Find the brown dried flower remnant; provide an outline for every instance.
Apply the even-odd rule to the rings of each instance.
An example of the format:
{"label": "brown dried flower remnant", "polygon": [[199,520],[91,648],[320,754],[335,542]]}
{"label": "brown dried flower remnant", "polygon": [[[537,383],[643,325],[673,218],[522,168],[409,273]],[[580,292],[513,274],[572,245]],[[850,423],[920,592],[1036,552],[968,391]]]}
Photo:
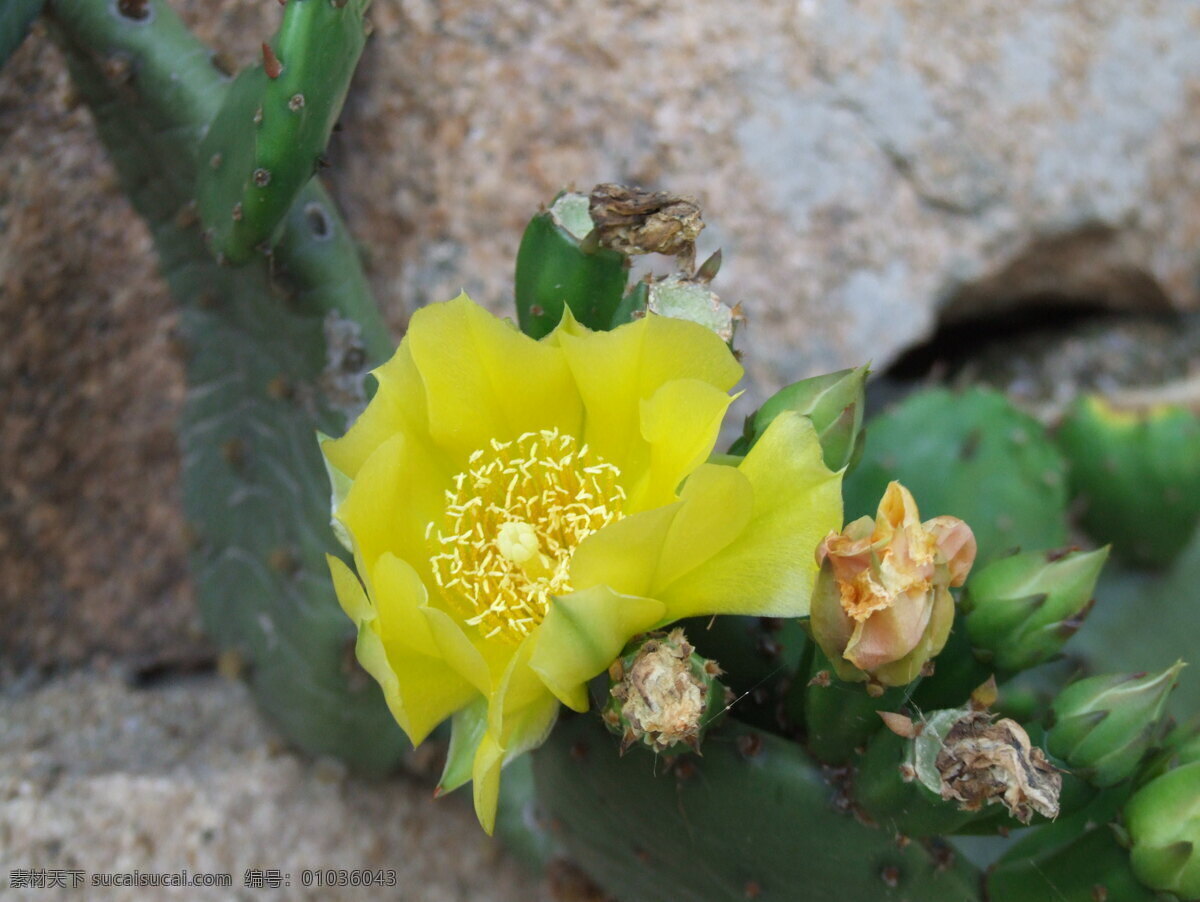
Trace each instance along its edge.
{"label": "brown dried flower remnant", "polygon": [[661,633],[647,638],[632,658],[617,659],[609,673],[617,681],[610,690],[613,701],[605,715],[611,727],[621,726],[623,751],[639,740],[657,751],[665,751],[681,744],[698,751],[702,730],[712,718],[710,685],[719,689],[712,679],[720,674],[720,668],[712,661],[703,662],[699,667],[693,657],[693,649],[680,628],[664,637]]}
{"label": "brown dried flower remnant", "polygon": [[993,722],[993,715],[977,710],[968,712],[956,722],[946,735],[935,763],[942,780],[941,794],[944,799],[958,801],[964,810],[975,811],[989,804],[1003,804],[1011,815],[1023,823],[1028,824],[1035,812],[1053,820],[1058,815],[1062,775],[1046,758],[1041,749],[1033,746],[1025,730],[1016,722],[1007,718]]}
{"label": "brown dried flower remnant", "polygon": [[699,205],[695,198],[662,191],[650,191],[639,188],[608,183],[595,186],[590,195],[589,210],[601,246],[629,255],[654,253],[686,257],[689,271],[695,255],[694,243],[704,226]]}

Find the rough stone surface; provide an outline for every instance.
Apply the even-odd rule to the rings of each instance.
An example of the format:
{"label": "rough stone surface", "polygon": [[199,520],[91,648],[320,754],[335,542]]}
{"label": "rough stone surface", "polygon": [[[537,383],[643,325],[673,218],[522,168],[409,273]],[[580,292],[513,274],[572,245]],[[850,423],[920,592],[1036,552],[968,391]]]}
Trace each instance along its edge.
{"label": "rough stone surface", "polygon": [[[306,761],[289,754],[261,723],[243,687],[214,677],[196,678],[148,690],[130,690],[116,679],[79,673],[25,694],[0,696],[0,893],[5,899],[88,898],[134,902],[152,898],[341,900],[394,898],[438,902],[548,902],[550,887],[524,873],[479,829],[465,797],[434,801],[429,786],[409,778],[370,784],[348,777],[336,763]],[[9,889],[11,869],[83,869],[86,881],[100,873],[230,873],[231,889],[164,890],[142,887],[61,891]],[[302,869],[396,869],[397,889],[303,889]],[[248,868],[277,869],[291,877],[290,889],[245,889],[243,879]]]}

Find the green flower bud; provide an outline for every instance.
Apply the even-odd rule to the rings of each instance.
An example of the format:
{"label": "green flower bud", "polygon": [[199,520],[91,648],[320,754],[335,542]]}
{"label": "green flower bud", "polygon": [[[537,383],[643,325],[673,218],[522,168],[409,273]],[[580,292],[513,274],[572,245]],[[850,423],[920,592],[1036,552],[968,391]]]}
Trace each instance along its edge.
{"label": "green flower bud", "polygon": [[1130,857],[1132,869],[1139,879],[1154,889],[1174,893],[1185,899],[1200,899],[1200,857],[1195,852],[1200,840],[1200,761],[1176,768],[1156,778],[1133,795],[1124,809],[1124,820],[1132,842]]}
{"label": "green flower bud", "polygon": [[863,414],[865,382],[870,370],[867,365],[796,382],[782,389],[765,402],[754,415],[747,419],[743,438],[736,445],[744,454],[777,415],[786,410],[793,410],[812,420],[822,446],[826,465],[836,471],[853,463],[861,451],[861,431]]}
{"label": "green flower bud", "polygon": [[1180,661],[1164,671],[1154,674],[1101,675],[1079,681],[1061,692],[1052,707],[1053,724],[1046,735],[1050,752],[1063,759],[1084,778],[1098,787],[1113,786],[1131,776],[1153,745],[1158,734],[1166,700],[1184,664]]}
{"label": "green flower bud", "polygon": [[961,601],[967,632],[978,657],[1002,671],[1018,671],[1038,665],[1058,653],[1083,622],[1092,604],[1092,593],[1108,552],[1107,547],[1091,552],[1074,552],[1063,555],[1041,552],[1016,554],[993,562],[972,576]]}
{"label": "green flower bud", "polygon": [[705,731],[732,703],[731,693],[716,679],[722,672],[717,664],[696,654],[680,627],[667,634],[660,632],[646,634],[632,641],[609,669],[610,684],[609,699],[602,713],[602,719],[611,731],[622,738],[622,753],[638,741],[657,753],[675,754],[685,751],[698,751]]}

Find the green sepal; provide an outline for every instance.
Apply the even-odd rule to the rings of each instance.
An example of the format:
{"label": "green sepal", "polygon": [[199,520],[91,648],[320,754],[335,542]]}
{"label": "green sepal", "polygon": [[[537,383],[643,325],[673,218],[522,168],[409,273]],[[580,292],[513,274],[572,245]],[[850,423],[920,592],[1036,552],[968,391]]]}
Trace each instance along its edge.
{"label": "green sepal", "polygon": [[967,633],[978,655],[987,663],[1002,672],[1012,672],[1036,666],[1058,653],[1082,623],[1090,607],[1094,588],[1108,553],[1107,547],[1091,552],[1073,552],[1063,555],[1041,552],[1021,553],[997,560],[970,576],[960,603]]}
{"label": "green sepal", "polygon": [[743,435],[730,450],[734,453],[746,453],[782,411],[791,410],[808,417],[813,423],[821,443],[826,465],[835,471],[852,465],[861,453],[865,383],[870,371],[869,366],[865,365],[799,381],[782,389],[766,401],[746,422]]}
{"label": "green sepal", "polygon": [[621,302],[628,276],[628,259],[620,253],[599,247],[573,232],[569,226],[579,229],[577,204],[571,205],[571,200],[582,195],[559,195],[552,207],[534,216],[525,230],[517,255],[514,284],[515,299],[520,329],[531,337],[541,338],[557,327],[562,318],[564,306],[569,307],[576,320],[591,329],[606,330],[612,326],[615,313]]}
{"label": "green sepal", "polygon": [[890,688],[878,695],[869,694],[866,683],[846,681],[838,677],[836,667],[818,646],[812,656],[811,673],[799,675],[783,698],[784,711],[802,713],[807,748],[816,759],[826,764],[837,765],[845,762],[876,733],[884,727],[877,713],[881,710],[895,710],[903,705],[911,690],[907,687]]}
{"label": "green sepal", "polygon": [[1082,777],[1099,787],[1112,786],[1130,777],[1160,737],[1163,714],[1167,698],[1185,664],[1181,661],[1158,673],[1102,675],[1085,679],[1071,685],[1060,692],[1051,709],[1052,724],[1047,732],[1048,750],[1064,760]]}
{"label": "green sepal", "polygon": [[454,713],[451,719],[451,736],[445,764],[435,794],[439,796],[453,791],[471,780],[473,764],[478,746],[488,727],[488,700],[481,696],[470,704]]}

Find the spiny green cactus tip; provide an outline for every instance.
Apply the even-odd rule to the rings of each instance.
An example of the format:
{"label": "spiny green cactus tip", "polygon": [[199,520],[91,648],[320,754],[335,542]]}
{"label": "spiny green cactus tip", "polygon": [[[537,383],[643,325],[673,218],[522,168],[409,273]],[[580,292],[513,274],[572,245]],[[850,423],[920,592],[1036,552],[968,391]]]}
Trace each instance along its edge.
{"label": "spiny green cactus tip", "polygon": [[215,255],[228,263],[242,264],[271,249],[279,239],[287,213],[320,164],[365,41],[364,14],[370,0],[331,3],[318,0],[292,0],[286,4],[283,21],[274,40],[262,44],[262,63],[241,73],[230,88],[227,98],[203,139],[199,158],[211,163],[200,167],[197,183],[198,208]]}
{"label": "spiny green cactus tip", "polygon": [[622,739],[622,753],[638,741],[655,752],[674,754],[684,751],[699,751],[701,741],[708,727],[721,715],[732,700],[731,693],[717,680],[722,671],[717,664],[696,654],[681,628],[676,628],[668,634],[660,632],[647,634],[631,642],[609,669],[610,685],[608,701],[601,716],[607,727]]}
{"label": "spiny green cactus tip", "polygon": [[1107,547],[1091,552],[1026,552],[996,560],[972,576],[968,582],[961,603],[967,631],[978,657],[1002,671],[1016,671],[1036,666],[1058,653],[1083,622],[1092,605],[1092,594],[1108,553]]}
{"label": "spiny green cactus tip", "polygon": [[1081,680],[1064,689],[1053,703],[1047,740],[1049,751],[1063,759],[1079,775],[1099,788],[1113,786],[1132,776],[1159,736],[1167,696],[1174,687],[1184,663],[1179,661],[1161,672],[1107,675],[1101,675]]}

